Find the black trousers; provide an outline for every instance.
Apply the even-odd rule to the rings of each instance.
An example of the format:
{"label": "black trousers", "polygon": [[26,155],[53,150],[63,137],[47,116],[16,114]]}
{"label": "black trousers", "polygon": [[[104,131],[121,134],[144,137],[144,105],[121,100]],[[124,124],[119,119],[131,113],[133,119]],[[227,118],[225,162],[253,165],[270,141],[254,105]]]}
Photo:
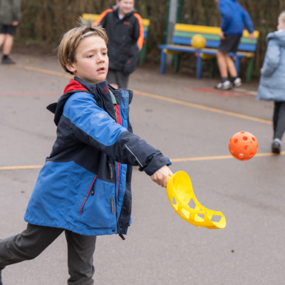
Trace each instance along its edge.
{"label": "black trousers", "polygon": [[126,74],[121,71],[110,69],[108,71],[107,77],[106,81],[107,79],[108,84],[114,84],[118,85],[119,88],[123,88],[126,89],[128,84],[129,76],[129,74]]}
{"label": "black trousers", "polygon": [[95,250],[96,236],[84,236],[62,229],[38,226],[28,224],[27,229],[20,234],[0,241],[0,270],[4,269],[5,266],[28,260],[34,259],[36,257],[42,252],[64,231],[66,237],[68,249],[68,266],[70,278],[68,280],[68,285],[90,285],[94,284],[93,277],[95,270],[93,263],[93,255]]}
{"label": "black trousers", "polygon": [[274,102],[274,109],[273,120],[274,138],[275,139],[277,138],[281,140],[285,130],[285,102]]}

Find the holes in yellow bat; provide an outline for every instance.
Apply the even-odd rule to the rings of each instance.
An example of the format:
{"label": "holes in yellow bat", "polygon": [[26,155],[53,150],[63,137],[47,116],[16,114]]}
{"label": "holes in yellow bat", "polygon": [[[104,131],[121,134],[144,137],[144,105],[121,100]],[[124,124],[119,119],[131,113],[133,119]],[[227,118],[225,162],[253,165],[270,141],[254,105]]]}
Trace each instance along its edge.
{"label": "holes in yellow bat", "polygon": [[186,210],[183,208],[182,207],[182,212],[181,210],[182,215],[186,217],[188,219],[189,219],[190,213],[190,212]]}
{"label": "holes in yellow bat", "polygon": [[176,211],[177,209],[178,211],[178,203],[176,201],[174,197],[173,196],[172,203],[172,204]]}
{"label": "holes in yellow bat", "polygon": [[222,217],[219,215],[213,215],[211,219],[212,222],[220,222],[220,221]]}
{"label": "holes in yellow bat", "polygon": [[205,217],[204,214],[196,214],[194,220],[195,218],[195,221],[199,222],[203,222]]}
{"label": "holes in yellow bat", "polygon": [[188,205],[191,209],[195,209],[196,208],[196,204],[193,200],[192,198],[188,204]]}

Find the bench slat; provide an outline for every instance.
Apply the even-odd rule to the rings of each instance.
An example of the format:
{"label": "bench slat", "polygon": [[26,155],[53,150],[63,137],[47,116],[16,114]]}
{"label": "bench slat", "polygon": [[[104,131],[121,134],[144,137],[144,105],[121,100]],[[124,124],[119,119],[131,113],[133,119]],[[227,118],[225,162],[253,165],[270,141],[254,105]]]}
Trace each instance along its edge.
{"label": "bench slat", "polygon": [[[175,31],[180,31],[196,33],[200,33],[209,34],[218,35],[221,31],[220,27],[212,27],[195,25],[181,24],[175,24]],[[244,30],[243,35],[243,37],[249,37],[249,34],[247,30]],[[255,37],[258,38],[259,36],[259,31],[254,31]]]}
{"label": "bench slat", "polygon": [[[191,45],[191,39],[187,38],[175,37],[173,37],[173,44],[187,45]],[[256,51],[256,45],[248,44],[239,43],[238,50],[248,51],[252,52]],[[211,48],[217,48],[220,44],[220,42],[219,41],[215,41],[207,40],[206,43],[206,47]]]}
{"label": "bench slat", "polygon": [[[159,45],[159,49],[176,51],[187,52],[191,52],[193,53],[198,52],[198,50],[192,47],[180,45],[174,45],[168,44],[170,45]],[[207,54],[216,55],[218,50],[216,49],[209,48],[205,48],[199,51],[201,52],[202,53]],[[241,57],[254,57],[254,53],[238,51],[236,54]]]}
{"label": "bench slat", "polygon": [[[197,33],[189,32],[175,31],[174,33],[174,37],[192,38],[193,36],[197,35]],[[219,41],[220,41],[219,35],[208,34],[204,34],[203,33],[199,34],[202,35],[206,40]],[[242,37],[240,42],[243,43],[249,44],[253,44],[256,45],[257,43],[257,39],[253,40],[250,40],[250,39],[246,37]]]}

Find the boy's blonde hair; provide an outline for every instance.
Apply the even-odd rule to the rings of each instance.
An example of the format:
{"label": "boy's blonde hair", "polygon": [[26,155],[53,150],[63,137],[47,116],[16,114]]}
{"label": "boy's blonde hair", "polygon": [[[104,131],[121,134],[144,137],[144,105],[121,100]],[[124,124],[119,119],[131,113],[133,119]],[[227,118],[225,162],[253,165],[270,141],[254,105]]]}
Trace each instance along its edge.
{"label": "boy's blonde hair", "polygon": [[63,69],[67,72],[71,74],[73,74],[73,73],[69,71],[66,67],[67,64],[76,62],[76,56],[75,58],[77,48],[82,39],[86,37],[93,36],[98,36],[102,38],[105,42],[107,46],[108,40],[108,38],[104,28],[98,25],[93,25],[89,24],[87,25],[86,25],[74,28],[68,31],[63,37],[58,48],[58,55],[59,61]]}
{"label": "boy's blonde hair", "polygon": [[285,23],[285,11],[283,11],[279,16],[280,21],[284,23]]}

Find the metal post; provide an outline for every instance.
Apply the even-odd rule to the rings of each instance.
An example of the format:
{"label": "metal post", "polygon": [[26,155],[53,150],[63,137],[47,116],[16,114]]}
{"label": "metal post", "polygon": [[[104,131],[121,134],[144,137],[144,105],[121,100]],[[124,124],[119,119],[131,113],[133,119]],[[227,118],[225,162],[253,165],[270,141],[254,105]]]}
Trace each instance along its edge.
{"label": "metal post", "polygon": [[168,26],[168,20],[169,16],[170,2],[172,0],[167,0],[166,15],[165,31],[164,32],[164,44],[167,44]]}
{"label": "metal post", "polygon": [[182,7],[183,9],[184,0],[178,0],[177,14],[176,19],[176,23],[182,23],[181,15]]}
{"label": "metal post", "polygon": [[174,27],[176,23],[177,10],[178,0],[170,0],[169,7],[168,27],[167,34],[167,44],[172,43],[172,39],[173,35]]}
{"label": "metal post", "polygon": [[[168,19],[167,38],[167,44],[171,44],[174,30],[174,27],[176,23],[177,12],[178,0],[169,0],[169,12]],[[173,59],[173,55],[168,55],[167,58],[167,64],[171,64]]]}

